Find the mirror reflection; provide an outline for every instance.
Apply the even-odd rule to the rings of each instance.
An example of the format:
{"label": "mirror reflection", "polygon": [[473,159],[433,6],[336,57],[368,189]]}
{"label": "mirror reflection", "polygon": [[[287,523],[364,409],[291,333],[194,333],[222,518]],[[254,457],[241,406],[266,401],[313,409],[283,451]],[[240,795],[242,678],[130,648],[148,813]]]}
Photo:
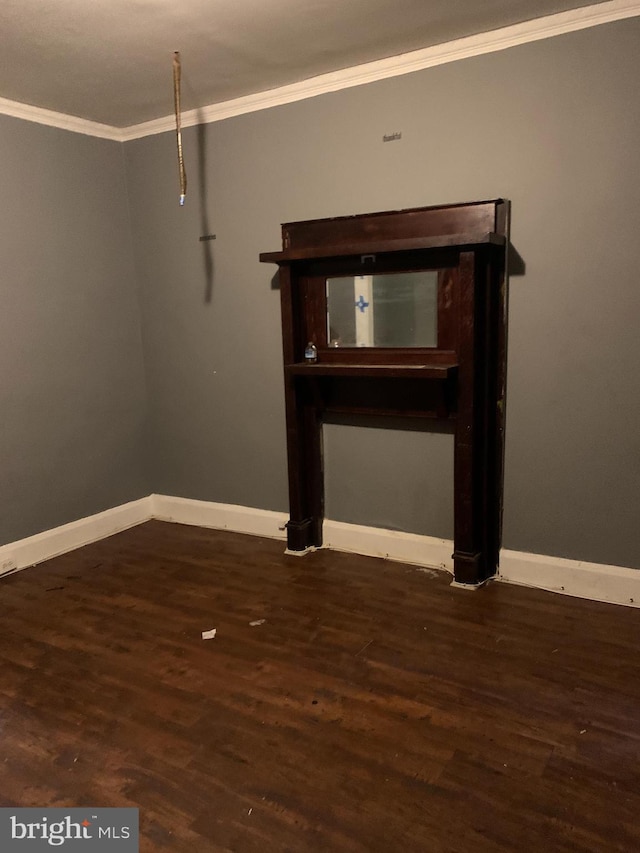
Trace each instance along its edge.
{"label": "mirror reflection", "polygon": [[392,347],[404,348],[437,346],[437,310],[438,272],[434,270],[329,278],[326,283],[327,303],[327,338],[330,347]]}

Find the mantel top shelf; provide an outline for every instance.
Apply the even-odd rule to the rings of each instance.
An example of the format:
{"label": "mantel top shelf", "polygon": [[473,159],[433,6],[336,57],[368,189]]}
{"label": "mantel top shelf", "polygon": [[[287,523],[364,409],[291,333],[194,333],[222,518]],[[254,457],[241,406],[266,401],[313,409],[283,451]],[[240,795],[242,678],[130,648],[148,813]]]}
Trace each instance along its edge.
{"label": "mantel top shelf", "polygon": [[501,198],[486,201],[332,218],[282,223],[282,251],[260,254],[260,261],[283,264],[299,261],[439,249],[477,249],[489,247],[504,247],[507,237],[508,203]]}
{"label": "mantel top shelf", "polygon": [[442,248],[464,248],[486,246],[505,246],[506,236],[492,232],[478,233],[457,234],[429,237],[417,237],[383,240],[385,241],[344,243],[337,245],[327,245],[320,247],[310,247],[288,248],[281,251],[260,253],[260,262],[266,262],[286,264],[294,261],[382,254],[391,252],[414,251]]}
{"label": "mantel top shelf", "polygon": [[289,374],[308,377],[317,376],[348,376],[365,378],[369,377],[373,378],[394,377],[446,380],[457,368],[457,363],[453,362],[440,364],[369,364],[306,362],[301,362],[288,365],[284,368]]}

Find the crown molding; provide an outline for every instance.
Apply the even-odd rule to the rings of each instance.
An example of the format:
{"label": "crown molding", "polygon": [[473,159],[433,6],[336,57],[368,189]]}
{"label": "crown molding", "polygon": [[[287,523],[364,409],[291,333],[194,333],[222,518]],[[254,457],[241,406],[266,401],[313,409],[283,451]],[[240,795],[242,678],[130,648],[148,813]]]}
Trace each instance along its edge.
{"label": "crown molding", "polygon": [[[604,2],[555,14],[380,60],[321,75],[293,84],[183,113],[181,119],[182,127],[211,123],[232,117],[366,84],[505,49],[640,15],[640,0],[608,0]],[[171,115],[122,129],[123,140],[127,141],[174,130],[176,117]]]}
{"label": "crown molding", "polygon": [[91,136],[120,142],[124,141],[123,129],[85,119],[22,103],[0,98],[0,114],[60,129]]}
{"label": "crown molding", "polygon": [[[640,0],[607,0],[603,2],[578,8],[380,60],[321,75],[296,83],[182,113],[182,127],[205,124],[310,98],[482,55],[628,18],[640,16]],[[92,136],[123,142],[171,131],[175,128],[175,117],[171,115],[123,128],[115,127],[0,98],[0,113]]]}

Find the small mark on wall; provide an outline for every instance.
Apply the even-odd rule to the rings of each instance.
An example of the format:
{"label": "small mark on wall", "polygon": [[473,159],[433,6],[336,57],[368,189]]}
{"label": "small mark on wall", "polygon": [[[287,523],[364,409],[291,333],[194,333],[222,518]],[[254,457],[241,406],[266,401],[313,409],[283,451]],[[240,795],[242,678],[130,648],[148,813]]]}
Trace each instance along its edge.
{"label": "small mark on wall", "polygon": [[383,142],[391,142],[399,140],[403,137],[401,132],[395,132],[391,134],[387,134],[383,135]]}
{"label": "small mark on wall", "polygon": [[217,239],[215,234],[206,234],[199,237],[199,241],[202,242],[208,241]]}

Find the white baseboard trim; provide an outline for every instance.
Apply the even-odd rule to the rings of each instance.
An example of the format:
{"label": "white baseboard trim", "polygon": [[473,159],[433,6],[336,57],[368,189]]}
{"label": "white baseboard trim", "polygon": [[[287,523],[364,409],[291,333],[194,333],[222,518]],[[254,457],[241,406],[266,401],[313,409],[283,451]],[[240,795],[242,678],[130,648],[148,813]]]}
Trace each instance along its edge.
{"label": "white baseboard trim", "polygon": [[640,607],[640,570],[624,567],[594,563],[503,549],[500,558],[499,581],[527,586],[581,598],[633,607]]}
{"label": "white baseboard trim", "polygon": [[[289,517],[286,513],[241,506],[153,494],[149,496],[0,547],[0,574],[27,567],[91,543],[152,519],[225,530],[281,540],[286,540],[285,525]],[[586,599],[640,608],[640,570],[502,549],[497,581],[522,585]],[[453,573],[452,541],[427,536],[352,524],[326,519],[323,526],[324,548],[382,558]]]}
{"label": "white baseboard trim", "polygon": [[383,558],[424,567],[434,568],[453,573],[453,562],[452,557],[453,545],[452,541],[421,535],[328,520],[324,520],[323,529],[323,547],[336,550]]}
{"label": "white baseboard trim", "polygon": [[285,525],[289,514],[243,506],[154,494],[150,496],[153,515],[154,519],[224,530],[278,539],[286,539]]}
{"label": "white baseboard trim", "polygon": [[0,566],[4,567],[2,574],[30,566],[97,541],[139,524],[152,518],[152,505],[151,496],[121,505],[91,516],[80,519],[0,547]]}

